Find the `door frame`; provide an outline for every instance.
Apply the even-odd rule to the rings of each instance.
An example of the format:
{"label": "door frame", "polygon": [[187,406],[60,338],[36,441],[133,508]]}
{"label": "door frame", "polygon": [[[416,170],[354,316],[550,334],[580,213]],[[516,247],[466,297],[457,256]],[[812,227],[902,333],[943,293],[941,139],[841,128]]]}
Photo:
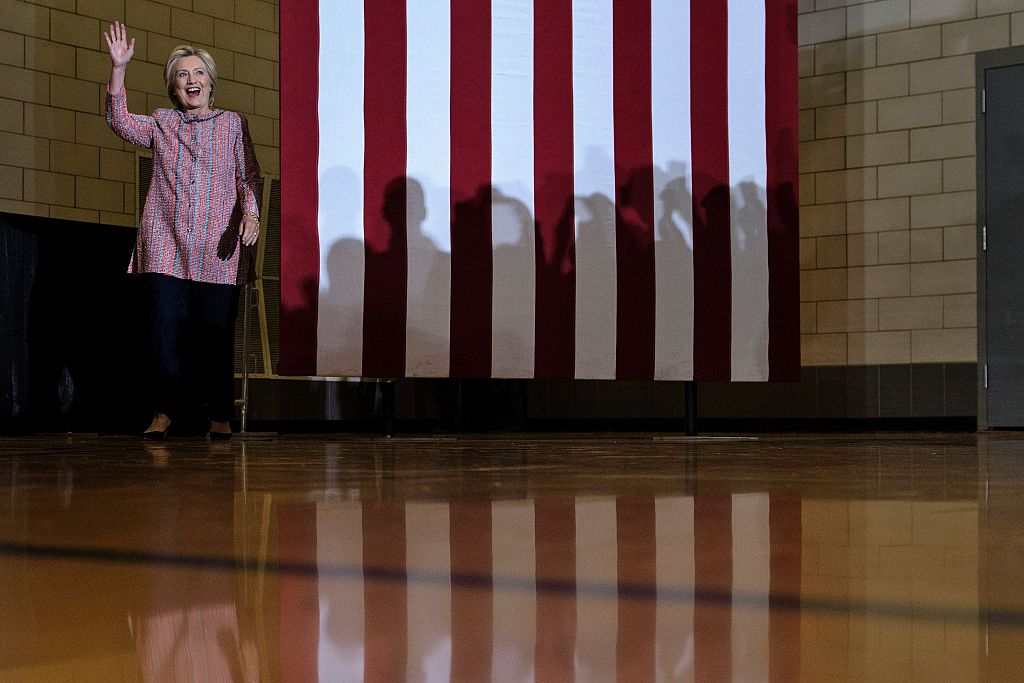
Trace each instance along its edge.
{"label": "door frame", "polygon": [[987,331],[987,292],[986,288],[987,258],[984,230],[987,220],[985,164],[985,137],[986,133],[984,105],[985,72],[990,69],[1012,66],[1024,66],[1024,45],[975,53],[976,151],[976,217],[977,305],[977,387],[978,391],[977,408],[977,429],[989,430],[987,399],[987,378],[988,356]]}

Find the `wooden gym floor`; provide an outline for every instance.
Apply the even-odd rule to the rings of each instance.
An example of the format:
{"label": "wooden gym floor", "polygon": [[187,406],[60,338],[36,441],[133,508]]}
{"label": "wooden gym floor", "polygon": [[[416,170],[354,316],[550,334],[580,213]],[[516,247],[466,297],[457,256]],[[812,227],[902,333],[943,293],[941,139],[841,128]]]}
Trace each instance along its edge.
{"label": "wooden gym floor", "polygon": [[693,438],[647,434],[557,434],[441,437],[249,436],[223,444],[187,437],[153,445],[134,438],[73,435],[0,438],[0,681],[236,680],[291,681],[421,681],[1014,680],[1024,671],[1024,434],[769,435]]}

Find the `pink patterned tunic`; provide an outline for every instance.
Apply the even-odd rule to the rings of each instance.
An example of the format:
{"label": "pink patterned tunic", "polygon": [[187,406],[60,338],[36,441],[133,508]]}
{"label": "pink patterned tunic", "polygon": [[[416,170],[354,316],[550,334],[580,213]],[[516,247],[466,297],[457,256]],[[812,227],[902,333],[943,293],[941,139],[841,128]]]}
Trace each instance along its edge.
{"label": "pink patterned tunic", "polygon": [[252,279],[251,249],[240,244],[239,227],[243,212],[259,213],[258,200],[262,193],[262,180],[245,119],[235,112],[217,110],[201,115],[191,115],[175,109],[158,109],[150,116],[131,114],[127,111],[126,95],[123,89],[117,94],[108,94],[106,108],[107,122],[116,134],[130,143],[153,150],[153,170],[134,252],[128,271],[132,273],[157,273],[194,281],[223,284],[240,284]]}

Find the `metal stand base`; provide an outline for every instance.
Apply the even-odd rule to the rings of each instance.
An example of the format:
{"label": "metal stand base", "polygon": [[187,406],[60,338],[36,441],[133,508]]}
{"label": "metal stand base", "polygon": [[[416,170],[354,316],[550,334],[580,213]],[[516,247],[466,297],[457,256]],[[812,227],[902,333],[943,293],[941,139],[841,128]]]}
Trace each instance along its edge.
{"label": "metal stand base", "polygon": [[382,380],[379,385],[381,394],[381,410],[382,436],[389,438],[395,436],[395,384],[394,380]]}
{"label": "metal stand base", "polygon": [[685,434],[688,436],[697,436],[697,383],[694,381],[684,381],[685,405]]}

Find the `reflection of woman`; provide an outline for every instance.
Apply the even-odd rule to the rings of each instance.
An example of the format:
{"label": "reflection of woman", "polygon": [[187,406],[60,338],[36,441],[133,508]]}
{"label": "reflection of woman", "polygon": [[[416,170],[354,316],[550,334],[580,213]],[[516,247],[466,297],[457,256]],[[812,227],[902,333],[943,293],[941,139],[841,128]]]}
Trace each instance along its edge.
{"label": "reflection of woman", "polygon": [[172,50],[165,68],[166,89],[175,109],[157,109],[151,117],[128,113],[123,78],[134,49],[134,38],[129,40],[124,26],[116,22],[105,35],[112,63],[107,102],[107,121],[115,133],[127,141],[153,150],[153,174],[129,271],[145,277],[152,322],[150,330],[153,373],[153,420],[143,436],[163,439],[180,399],[187,336],[196,335],[203,393],[208,412],[211,439],[229,439],[233,404],[233,335],[237,304],[237,286],[250,278],[251,264],[249,250],[259,235],[258,199],[263,187],[245,119],[236,113],[213,108],[217,72],[212,58],[206,51],[183,45]]}

